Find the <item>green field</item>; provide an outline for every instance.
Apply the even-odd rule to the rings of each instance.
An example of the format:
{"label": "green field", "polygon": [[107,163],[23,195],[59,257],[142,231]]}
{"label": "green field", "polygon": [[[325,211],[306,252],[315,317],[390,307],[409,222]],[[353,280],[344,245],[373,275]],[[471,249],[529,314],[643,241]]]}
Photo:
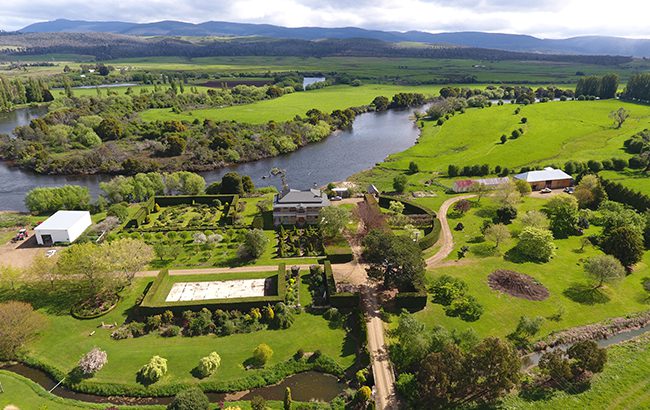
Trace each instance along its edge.
{"label": "green field", "polygon": [[269,121],[286,121],[292,119],[297,115],[304,116],[309,109],[315,108],[328,113],[334,110],[370,104],[375,97],[381,95],[389,97],[399,92],[416,92],[428,95],[437,96],[442,86],[404,86],[371,84],[354,87],[345,85],[333,86],[311,91],[293,93],[271,100],[266,100],[250,104],[222,108],[200,109],[176,114],[170,109],[154,109],[146,111],[140,114],[141,118],[146,121],[175,119],[191,121],[195,119],[228,120],[249,123],[265,123]]}
{"label": "green field", "polygon": [[[561,321],[545,320],[539,338],[553,331],[565,329],[631,313],[650,309],[650,301],[645,297],[641,284],[641,279],[650,275],[650,252],[646,252],[644,260],[636,266],[634,273],[618,283],[607,286],[602,301],[592,304],[575,302],[564,294],[567,289],[589,282],[582,265],[585,258],[601,253],[597,248],[589,246],[580,252],[580,237],[556,240],[557,254],[549,263],[515,262],[505,260],[503,254],[517,243],[514,238],[501,245],[500,251],[495,252],[492,243],[484,242],[480,230],[483,221],[494,216],[497,206],[492,199],[482,198],[480,207],[474,207],[465,216],[448,220],[453,228],[460,221],[466,226],[463,232],[454,231],[455,247],[446,264],[428,273],[429,280],[444,274],[460,278],[468,284],[470,292],[486,310],[477,322],[465,322],[458,318],[446,316],[441,305],[429,303],[424,310],[415,313],[416,317],[431,327],[441,325],[449,329],[463,329],[472,328],[481,336],[504,336],[513,331],[521,315],[550,317],[561,307],[565,310]],[[548,288],[551,297],[543,301],[531,301],[514,297],[492,290],[487,283],[487,276],[496,269],[508,269],[527,274],[535,278]],[[529,209],[540,209],[546,200],[528,197],[518,206],[519,216]],[[456,263],[456,252],[464,245],[471,247],[468,257]],[[514,235],[523,227],[518,219],[509,226]],[[597,234],[600,228],[593,227],[584,234]]]}
{"label": "green field", "polygon": [[[614,157],[629,158],[623,149],[623,142],[632,135],[650,126],[650,107],[613,100],[597,101],[575,101],[540,103],[521,107],[520,115],[513,115],[517,106],[507,105],[467,110],[465,114],[458,114],[440,126],[426,122],[418,144],[400,153],[390,156],[381,167],[404,171],[412,160],[417,162],[421,171],[433,171],[446,172],[448,164],[464,165],[487,164],[493,167],[499,165],[503,167],[518,168],[523,166],[556,164],[560,166],[569,160],[584,161],[592,159],[602,160]],[[621,107],[631,111],[631,116],[620,129],[615,129],[608,113]],[[516,140],[509,139],[504,145],[498,140],[502,134],[510,135],[511,131],[522,127],[525,133]],[[525,124],[520,123],[523,116],[529,121]]]}
{"label": "green field", "polygon": [[583,393],[571,394],[563,392],[556,392],[551,398],[537,401],[529,401],[519,397],[511,396],[506,399],[501,407],[514,410],[535,409],[541,410],[546,409],[606,409],[611,410],[646,409],[650,407],[650,336],[646,335],[620,345],[608,348],[608,361],[603,372],[594,377],[591,388]]}
{"label": "green field", "polygon": [[[123,340],[113,340],[110,336],[112,330],[99,328],[101,323],[123,323],[134,304],[136,297],[142,293],[146,285],[152,279],[139,279],[124,295],[118,307],[107,315],[95,320],[77,320],[71,317],[65,307],[66,299],[61,297],[34,301],[46,315],[47,326],[38,339],[28,345],[28,356],[67,373],[75,367],[80,357],[94,347],[99,347],[108,353],[108,364],[90,381],[135,385],[137,371],[155,354],[168,359],[169,372],[154,386],[162,387],[180,382],[193,383],[199,381],[190,374],[200,358],[215,350],[222,358],[220,369],[210,380],[231,381],[256,373],[260,370],[245,370],[243,365],[258,344],[267,343],[275,352],[267,367],[288,360],[301,348],[308,352],[320,350],[346,368],[353,363],[355,356],[355,343],[348,338],[344,329],[330,327],[328,321],[320,316],[307,313],[298,314],[291,328],[284,330],[263,330],[248,334],[237,334],[221,337],[211,335],[192,337],[175,337],[165,338],[155,334]],[[304,280],[299,292],[301,302],[305,307],[312,299]],[[10,295],[4,293],[3,299]]]}
{"label": "green field", "polygon": [[619,183],[632,190],[641,192],[646,194],[650,194],[650,175],[639,170],[628,170],[630,169],[621,172],[611,171],[603,171],[599,172],[599,175],[606,179]]}

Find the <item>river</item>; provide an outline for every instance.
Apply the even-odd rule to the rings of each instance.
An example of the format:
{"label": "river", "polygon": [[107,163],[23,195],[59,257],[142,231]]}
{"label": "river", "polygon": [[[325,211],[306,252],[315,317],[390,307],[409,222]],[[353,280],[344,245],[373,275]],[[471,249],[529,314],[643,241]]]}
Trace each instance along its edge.
{"label": "river", "polygon": [[[372,167],[377,163],[383,161],[387,155],[405,150],[416,142],[420,131],[413,122],[412,115],[415,110],[390,110],[383,112],[371,112],[358,115],[351,129],[334,133],[320,142],[311,144],[289,154],[248,163],[239,164],[212,171],[202,173],[208,183],[218,180],[227,172],[232,171],[251,176],[256,186],[274,185],[280,188],[281,182],[279,178],[270,178],[270,170],[275,167],[285,169],[289,186],[296,189],[306,189],[316,184],[320,186],[333,181],[341,181],[358,172]],[[32,172],[8,166],[6,162],[0,161],[0,210],[25,211],[24,198],[28,191],[38,186],[58,186],[69,184],[87,186],[94,198],[100,193],[98,183],[111,177],[106,175],[74,176],[39,175]],[[46,112],[46,108],[25,108],[6,114],[0,114],[0,133],[10,133],[17,126],[29,124],[32,119]]]}

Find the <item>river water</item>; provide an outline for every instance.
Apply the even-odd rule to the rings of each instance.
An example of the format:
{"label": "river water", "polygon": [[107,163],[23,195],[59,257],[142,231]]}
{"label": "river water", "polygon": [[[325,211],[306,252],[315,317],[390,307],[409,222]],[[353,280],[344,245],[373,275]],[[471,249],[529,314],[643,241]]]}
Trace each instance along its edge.
{"label": "river water", "polygon": [[[320,186],[333,181],[341,181],[358,172],[367,169],[384,160],[387,155],[405,150],[416,142],[419,132],[412,119],[413,110],[391,111],[365,113],[357,116],[351,129],[335,133],[320,142],[307,145],[290,154],[227,167],[212,171],[202,173],[208,183],[218,180],[227,172],[232,171],[251,176],[256,186],[274,185],[280,187],[281,183],[280,179],[270,177],[270,170],[275,167],[285,169],[288,183],[292,189],[307,189],[316,184]],[[94,198],[100,193],[98,182],[112,178],[105,175],[83,176],[67,176],[41,175],[9,166],[6,162],[0,161],[0,210],[25,211],[24,198],[27,192],[35,187],[71,184],[87,186]],[[25,108],[10,113],[0,114],[0,133],[10,133],[17,126],[29,124],[32,119],[46,112],[46,108]]]}

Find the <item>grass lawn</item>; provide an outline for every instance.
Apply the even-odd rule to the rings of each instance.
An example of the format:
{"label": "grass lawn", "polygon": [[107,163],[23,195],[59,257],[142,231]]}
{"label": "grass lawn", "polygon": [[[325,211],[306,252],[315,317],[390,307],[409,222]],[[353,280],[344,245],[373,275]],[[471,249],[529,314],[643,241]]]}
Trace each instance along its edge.
{"label": "grass lawn", "polygon": [[293,93],[271,100],[266,100],[244,105],[240,105],[222,108],[199,109],[176,114],[170,109],[153,109],[140,113],[141,118],[146,121],[175,119],[191,121],[195,119],[230,120],[247,123],[265,123],[269,121],[286,121],[292,119],[297,115],[304,116],[309,109],[315,108],[328,113],[336,109],[341,109],[355,106],[368,105],[376,96],[383,95],[389,97],[399,92],[415,92],[437,96],[442,86],[404,86],[371,84],[354,87],[345,85],[333,86],[311,91]]}
{"label": "grass lawn", "polygon": [[[460,221],[466,228],[461,232],[454,231],[455,248],[445,265],[427,273],[429,280],[444,274],[460,278],[468,284],[470,293],[484,306],[484,313],[477,322],[465,322],[460,319],[446,316],[441,305],[431,303],[414,315],[430,327],[441,325],[450,329],[461,329],[472,328],[482,337],[491,335],[504,336],[513,331],[521,315],[549,317],[557,312],[560,307],[565,310],[561,321],[545,320],[539,338],[553,331],[600,321],[609,318],[650,309],[650,304],[641,288],[641,279],[650,275],[650,252],[646,252],[644,260],[638,264],[633,274],[628,276],[618,283],[605,286],[601,300],[591,303],[574,301],[565,294],[566,290],[589,281],[582,267],[584,259],[600,253],[599,249],[589,246],[580,252],[580,237],[573,237],[555,241],[558,253],[549,263],[517,263],[505,260],[502,254],[516,244],[516,240],[512,239],[502,245],[496,252],[492,243],[483,241],[480,230],[483,220],[491,219],[497,206],[490,198],[482,198],[480,207],[474,207],[464,216],[458,218],[452,217],[448,220],[452,228]],[[543,301],[531,301],[514,297],[492,290],[487,283],[487,276],[496,269],[508,269],[527,274],[535,278],[548,288],[551,297]],[[546,199],[526,198],[519,206],[519,216],[529,209],[540,209]],[[468,257],[455,263],[457,249],[466,244],[471,248]],[[513,236],[522,229],[520,221],[516,220],[509,226]],[[598,234],[599,227],[591,227],[585,235]]]}
{"label": "grass lawn", "polygon": [[502,407],[508,409],[577,409],[606,409],[611,410],[622,409],[645,409],[650,408],[650,335],[645,335],[628,342],[608,348],[608,360],[603,372],[594,377],[591,388],[583,393],[571,394],[560,392],[556,393],[549,399],[537,401],[527,401],[520,397],[512,396],[505,399]]}
{"label": "grass lawn", "polygon": [[[346,368],[353,364],[355,356],[355,343],[346,333],[344,329],[330,328],[329,323],[320,316],[304,313],[297,315],[292,327],[285,330],[265,330],[247,334],[239,334],[223,337],[212,335],[193,337],[180,337],[164,338],[155,334],[124,340],[114,340],[110,338],[111,330],[98,328],[101,323],[123,323],[136,298],[151,279],[138,279],[132,288],[126,291],[118,308],[103,317],[93,320],[75,320],[66,311],[64,297],[53,300],[38,299],[33,301],[47,317],[47,326],[39,338],[29,344],[27,354],[66,373],[74,368],[81,356],[96,346],[108,352],[108,364],[90,381],[131,384],[136,384],[136,372],[155,354],[168,359],[169,372],[156,385],[184,382],[191,383],[198,381],[191,374],[199,359],[213,351],[218,352],[222,358],[221,367],[212,378],[225,381],[235,380],[259,371],[244,369],[243,362],[252,356],[252,352],[259,343],[266,343],[273,349],[274,354],[268,365],[273,365],[289,359],[300,347],[307,351],[320,350]],[[301,302],[307,304],[312,300],[304,283],[300,290]]]}
{"label": "grass lawn", "polygon": [[[520,106],[505,105],[479,109],[468,109],[465,114],[456,115],[441,126],[426,121],[418,143],[405,151],[390,156],[381,166],[392,170],[406,170],[410,161],[415,161],[423,172],[436,171],[446,173],[448,165],[454,164],[458,166],[488,164],[492,167],[499,165],[517,169],[523,166],[556,164],[561,166],[568,160],[586,161],[592,159],[608,159],[613,157],[630,158],[623,150],[623,142],[635,133],[648,127],[650,123],[650,107],[613,100],[597,101],[575,101],[540,103],[521,107],[520,115],[514,115],[515,108]],[[621,129],[615,129],[608,114],[622,106],[631,112],[631,116]],[[509,139],[504,145],[498,140],[502,134],[509,135],[516,128],[523,128],[526,132],[516,140]],[[524,117],[529,119],[525,125],[519,121]]]}
{"label": "grass lawn", "polygon": [[599,172],[599,175],[608,180],[619,183],[632,190],[642,192],[647,194],[650,193],[650,174],[642,172],[641,170],[635,170],[628,169],[619,172],[615,171],[603,171]]}

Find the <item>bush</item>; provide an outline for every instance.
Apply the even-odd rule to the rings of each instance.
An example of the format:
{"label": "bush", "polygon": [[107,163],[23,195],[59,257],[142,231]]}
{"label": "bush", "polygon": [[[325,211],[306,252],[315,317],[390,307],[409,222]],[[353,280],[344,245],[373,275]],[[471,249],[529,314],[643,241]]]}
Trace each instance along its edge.
{"label": "bush", "polygon": [[394,177],[393,182],[393,186],[394,190],[398,193],[403,193],[405,190],[407,186],[408,182],[407,177],[404,175],[399,175]]}
{"label": "bush", "polygon": [[167,410],[209,410],[210,406],[209,399],[201,389],[197,387],[192,387],[178,393],[167,407]]}
{"label": "bush", "polygon": [[530,227],[524,227],[519,236],[519,242],[516,247],[517,251],[524,257],[529,260],[547,262],[555,253],[555,246],[553,240],[553,234],[549,231],[545,229]]}
{"label": "bush", "polygon": [[253,358],[256,363],[260,366],[264,366],[273,355],[273,350],[266,344],[262,343],[256,347],[253,353]]}
{"label": "bush", "polygon": [[86,375],[93,375],[100,370],[107,362],[107,356],[106,352],[99,349],[95,347],[81,358],[78,364],[79,369]]}
{"label": "bush", "polygon": [[139,372],[139,376],[144,383],[154,383],[164,376],[167,372],[167,360],[159,356],[153,356],[148,363],[141,368]]}
{"label": "bush", "polygon": [[514,206],[510,205],[505,205],[497,209],[496,213],[498,222],[504,224],[510,224],[517,216],[517,210]]}
{"label": "bush", "polygon": [[467,284],[461,280],[447,275],[443,275],[438,278],[434,279],[430,289],[433,303],[441,304],[446,306],[450,304],[453,300],[464,296],[468,288]]}
{"label": "bush", "polygon": [[214,351],[207,356],[200,359],[198,364],[197,369],[198,374],[202,377],[207,377],[213,374],[220,367],[221,359],[219,355]]}
{"label": "bush", "polygon": [[484,309],[473,296],[466,295],[462,297],[454,299],[449,306],[444,307],[446,315],[454,317],[459,316],[462,320],[472,322],[478,320],[483,313]]}
{"label": "bush", "polygon": [[173,325],[163,329],[160,333],[160,335],[164,337],[174,337],[179,335],[181,331],[181,327],[174,325]]}
{"label": "bush", "polygon": [[111,216],[115,217],[119,219],[119,221],[123,223],[127,221],[129,215],[128,208],[128,207],[122,204],[113,204],[108,208],[107,212],[107,216]]}

